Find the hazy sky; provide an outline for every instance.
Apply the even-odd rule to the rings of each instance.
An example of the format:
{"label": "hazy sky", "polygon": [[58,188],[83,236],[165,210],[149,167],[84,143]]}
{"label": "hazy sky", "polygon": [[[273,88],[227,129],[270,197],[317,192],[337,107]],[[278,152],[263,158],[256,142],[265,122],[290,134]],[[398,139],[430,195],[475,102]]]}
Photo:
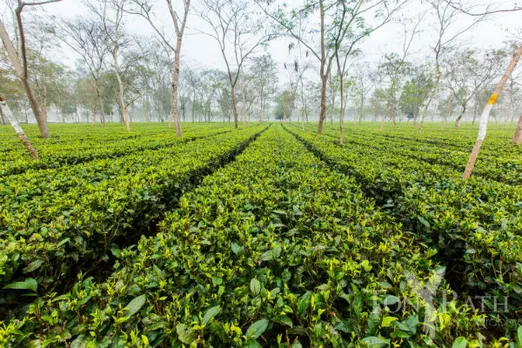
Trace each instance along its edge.
{"label": "hazy sky", "polygon": [[[224,69],[224,64],[216,42],[212,39],[197,32],[206,30],[205,23],[192,11],[188,24],[188,31],[182,49],[184,63],[192,67]],[[482,48],[501,47],[502,42],[508,39],[513,39],[515,33],[521,29],[522,12],[493,15],[460,39],[463,45]],[[388,25],[371,36],[362,44],[363,58],[373,63],[377,63],[384,53],[396,52],[400,51],[403,39],[403,26],[396,22]],[[423,61],[430,53],[430,46],[434,40],[433,29],[433,18],[426,14],[420,26],[421,34],[415,40],[411,48],[412,55],[410,59]],[[45,5],[47,13],[53,13],[58,17],[70,18],[88,13],[80,0],[63,0],[62,2]],[[288,55],[288,46],[289,40],[282,39],[271,43],[268,49],[282,70],[283,62],[291,59]],[[137,16],[128,16],[125,26],[129,31],[147,36],[153,34],[147,22]],[[422,5],[420,0],[413,0],[401,13],[398,17],[402,19],[414,18],[428,9],[427,5]],[[167,31],[173,32],[165,1],[155,0],[155,12],[164,25]],[[461,20],[451,29],[455,31],[469,24],[470,19],[463,15]],[[496,1],[493,5],[498,8],[504,8],[513,7],[514,1]],[[492,3],[484,0],[472,0],[472,3],[478,6]],[[71,52],[65,51],[60,53],[61,57],[71,55]],[[72,62],[78,58],[67,57],[65,61]],[[299,0],[286,1],[292,5],[300,2]],[[193,0],[193,5],[199,7],[199,0]],[[174,4],[180,1],[174,0]]]}

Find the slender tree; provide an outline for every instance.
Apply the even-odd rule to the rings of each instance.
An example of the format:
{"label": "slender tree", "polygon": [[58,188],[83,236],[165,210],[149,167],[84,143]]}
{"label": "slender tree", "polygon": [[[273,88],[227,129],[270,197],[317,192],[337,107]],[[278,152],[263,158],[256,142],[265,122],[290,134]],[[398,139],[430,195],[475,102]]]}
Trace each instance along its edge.
{"label": "slender tree", "polygon": [[269,102],[273,97],[277,90],[278,76],[278,72],[276,64],[270,55],[266,54],[251,59],[247,68],[246,75],[249,77],[252,97],[250,101],[255,102],[259,120],[260,122],[267,118],[267,114],[269,106]]}
{"label": "slender tree", "polygon": [[92,116],[91,123],[94,124],[96,120],[96,114],[99,109],[100,115],[100,120],[105,128],[106,122],[102,78],[107,56],[110,55],[111,47],[110,41],[104,28],[102,23],[99,19],[95,19],[80,17],[75,19],[62,22],[60,29],[57,33],[60,40],[68,47],[76,53],[87,68],[93,83],[95,92],[93,97],[98,103],[92,103]]}
{"label": "slender tree", "polygon": [[174,122],[176,129],[177,136],[182,136],[182,130],[180,121],[179,98],[179,88],[180,68],[181,52],[182,44],[191,5],[191,0],[183,0],[183,10],[181,15],[174,7],[171,0],[165,0],[170,17],[173,25],[176,38],[175,44],[172,44],[168,36],[159,25],[159,20],[155,18],[152,2],[149,0],[131,0],[133,5],[128,12],[138,15],[147,20],[150,25],[159,39],[165,50],[173,53],[172,66],[171,96],[170,94],[171,106],[169,116],[169,129]]}
{"label": "slender tree", "polygon": [[454,28],[462,22],[461,17],[462,12],[455,8],[451,1],[445,0],[426,0],[431,7],[436,19],[436,32],[434,36],[436,38],[434,44],[431,48],[433,53],[433,68],[434,82],[430,93],[424,107],[418,127],[418,132],[422,133],[424,122],[432,102],[438,93],[442,76],[441,67],[441,63],[445,53],[456,41],[461,36],[473,28],[485,18],[484,14],[479,16],[463,27]]}
{"label": "slender tree", "polygon": [[522,114],[521,114],[518,121],[516,130],[515,131],[513,139],[513,143],[516,145],[520,145],[522,142]]}
{"label": "slender tree", "polygon": [[[496,87],[487,104],[484,109],[480,119],[479,131],[476,142],[474,146],[468,162],[463,175],[463,178],[467,180],[471,175],[476,161],[487,132],[487,126],[490,113],[499,96],[502,91],[505,84],[511,75],[522,55],[522,45],[514,53],[511,62]],[[516,131],[519,131],[518,126]],[[516,139],[516,132],[514,142]]]}
{"label": "slender tree", "polygon": [[253,10],[248,1],[238,0],[203,0],[203,8],[199,10],[199,15],[209,26],[209,30],[202,33],[212,38],[217,42],[227,69],[235,128],[237,128],[239,119],[237,107],[237,103],[236,88],[244,66],[247,61],[255,52],[260,47],[268,42],[273,36],[264,30],[264,24],[262,18],[256,17]]}
{"label": "slender tree", "polygon": [[129,104],[126,103],[126,89],[123,82],[121,64],[121,51],[130,44],[128,39],[124,32],[124,14],[130,0],[87,0],[86,4],[90,11],[96,15],[101,23],[104,34],[110,45],[110,51],[112,58],[112,66],[114,74],[116,78],[118,89],[118,105],[120,114],[120,118],[125,124],[127,131],[131,131],[130,124],[130,120],[128,110]]}
{"label": "slender tree", "polygon": [[0,95],[0,115],[3,119],[5,118],[11,125],[17,134],[18,138],[27,150],[29,154],[33,160],[38,160],[39,158],[38,154],[28,139],[23,130],[19,124],[18,120],[14,117],[6,101],[2,95]]}
{"label": "slender tree", "polygon": [[453,98],[461,108],[454,125],[458,131],[461,121],[468,107],[469,102],[474,98],[486,87],[491,83],[493,76],[497,73],[498,67],[502,57],[498,52],[487,52],[484,56],[480,57],[480,52],[470,49],[462,49],[454,52],[455,54],[448,57],[443,63],[443,67],[446,72],[444,77],[447,88],[452,92]]}
{"label": "slender tree", "polygon": [[17,0],[17,6],[15,10],[17,33],[19,41],[19,53],[16,52],[15,46],[9,35],[4,23],[0,18],[0,36],[12,65],[17,76],[22,82],[28,99],[39,127],[42,138],[48,138],[49,134],[46,117],[37,100],[32,87],[29,73],[28,50],[26,40],[26,36],[22,14],[25,7],[34,6],[38,6],[61,1],[62,0],[51,0],[31,2],[25,2],[21,0]]}
{"label": "slender tree", "polygon": [[[301,8],[293,9],[289,15],[283,8],[278,8],[274,11],[269,11],[269,6],[265,5],[266,1],[256,0],[258,4],[270,18],[276,22],[286,34],[302,43],[320,63],[319,72],[321,83],[321,100],[318,129],[318,133],[322,134],[324,121],[327,115],[327,93],[328,81],[334,60],[342,47],[346,55],[350,55],[360,42],[374,32],[382,27],[391,20],[393,16],[408,0],[395,1],[391,3],[385,0],[357,0],[349,3],[342,0],[307,0]],[[307,18],[315,14],[319,21],[319,28],[310,32],[318,34],[319,50],[313,44],[316,35],[306,35],[306,31],[297,30],[299,24],[303,18]],[[373,18],[373,25],[367,24],[369,17]]]}

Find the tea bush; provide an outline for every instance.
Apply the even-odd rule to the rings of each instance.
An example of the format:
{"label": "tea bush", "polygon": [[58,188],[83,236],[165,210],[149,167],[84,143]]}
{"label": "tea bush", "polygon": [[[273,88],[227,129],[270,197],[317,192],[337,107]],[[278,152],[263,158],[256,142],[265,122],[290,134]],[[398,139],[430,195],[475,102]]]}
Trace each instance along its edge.
{"label": "tea bush", "polygon": [[[357,181],[331,169],[279,126],[273,126],[248,147],[235,161],[207,177],[199,187],[181,197],[178,208],[163,221],[157,235],[141,239],[136,247],[114,250],[119,259],[114,273],[104,282],[95,282],[92,278],[80,279],[71,291],[62,295],[50,294],[32,304],[24,321],[5,338],[15,342],[48,345],[139,346],[323,346],[386,346],[391,345],[430,346],[451,345],[456,337],[476,344],[484,339],[478,333],[484,318],[453,302],[446,309],[428,301],[415,291],[414,282],[421,286],[434,283],[442,267],[431,259],[435,252],[404,233],[392,217],[375,206],[373,199],[366,197]],[[427,329],[432,323],[427,314],[442,318],[444,325],[432,333]],[[400,301],[417,307],[393,310]],[[447,291],[447,284],[442,284],[442,292]]]}
{"label": "tea bush", "polygon": [[[468,183],[461,180],[461,172],[449,166],[428,163],[409,156],[396,155],[392,148],[374,147],[351,143],[341,146],[332,137],[321,137],[293,126],[291,131],[313,151],[337,170],[356,178],[367,195],[375,198],[381,207],[390,212],[418,241],[438,250],[437,260],[448,267],[447,276],[454,289],[466,296],[487,295],[501,302],[508,299],[510,308],[507,319],[519,320],[519,310],[522,306],[522,210],[522,187],[474,176]],[[486,305],[492,312],[495,304],[488,300]],[[394,146],[400,148],[402,140]],[[431,154],[436,157],[434,149]]]}
{"label": "tea bush", "polygon": [[0,153],[0,178],[14,174],[19,174],[31,169],[35,170],[53,168],[59,168],[98,159],[105,159],[116,158],[143,151],[172,147],[175,144],[200,138],[229,132],[233,128],[224,126],[194,125],[185,130],[185,137],[179,138],[174,133],[145,128],[147,133],[136,132],[119,134],[111,130],[107,131],[98,129],[87,134],[79,134],[75,132],[69,133],[71,128],[65,127],[68,133],[45,140],[34,138],[32,140],[42,159],[38,161],[32,161],[19,147],[19,142],[15,142],[12,138],[8,138],[2,143],[7,146]]}
{"label": "tea bush", "polygon": [[[428,127],[424,138],[413,137],[400,126],[395,133],[380,132],[373,126],[360,126],[346,137],[345,146],[338,146],[334,128],[326,127],[324,137],[313,134],[311,126],[258,125],[237,131],[223,126],[194,126],[190,139],[178,140],[154,125],[150,134],[113,134],[113,141],[100,135],[78,134],[78,145],[91,144],[93,154],[68,165],[59,149],[67,147],[58,137],[43,146],[57,151],[55,166],[25,168],[18,174],[4,175],[0,190],[0,269],[1,291],[0,346],[73,347],[304,347],[515,347],[522,343],[522,327],[517,326],[517,310],[521,308],[521,189],[514,184],[520,160],[496,140],[483,156],[490,159],[497,146],[500,162],[513,169],[496,175],[490,162],[468,183],[461,181],[458,167],[471,138],[469,131],[452,140],[450,135]],[[484,294],[509,299],[511,313],[493,313],[494,302],[486,298],[485,311],[462,296]],[[488,326],[488,319],[516,319],[500,330]],[[118,153],[118,142],[128,153]],[[65,135],[63,141],[75,141]]]}
{"label": "tea bush", "polygon": [[[62,284],[57,279],[67,279],[78,264],[89,265],[91,269],[107,258],[113,243],[119,238],[137,240],[142,233],[154,232],[155,223],[179,198],[183,191],[191,188],[204,176],[220,165],[229,161],[267,126],[257,126],[247,130],[204,138],[190,142],[184,142],[170,148],[134,153],[117,160],[108,159],[93,161],[59,170],[29,171],[23,175],[8,176],[2,186],[2,200],[0,206],[0,281],[1,287],[33,277],[41,290],[48,290]],[[2,290],[0,300],[4,304],[17,301],[17,291]]]}

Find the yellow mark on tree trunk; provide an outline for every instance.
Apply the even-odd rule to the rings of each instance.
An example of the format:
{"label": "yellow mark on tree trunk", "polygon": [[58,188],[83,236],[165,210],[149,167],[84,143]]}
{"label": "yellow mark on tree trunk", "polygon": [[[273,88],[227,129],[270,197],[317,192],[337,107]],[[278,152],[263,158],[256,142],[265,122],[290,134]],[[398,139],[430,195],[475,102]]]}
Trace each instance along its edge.
{"label": "yellow mark on tree trunk", "polygon": [[488,101],[488,104],[493,104],[491,105],[495,104],[498,98],[498,94],[497,93],[493,93],[495,94],[492,94]]}

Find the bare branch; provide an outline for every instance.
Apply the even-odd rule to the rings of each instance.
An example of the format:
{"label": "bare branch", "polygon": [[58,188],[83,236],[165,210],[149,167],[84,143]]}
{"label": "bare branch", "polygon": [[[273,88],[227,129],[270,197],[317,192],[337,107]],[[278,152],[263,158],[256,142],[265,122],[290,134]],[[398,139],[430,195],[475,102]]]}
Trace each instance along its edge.
{"label": "bare branch", "polygon": [[452,7],[452,8],[469,16],[480,17],[493,14],[502,13],[510,13],[515,12],[522,11],[522,7],[515,4],[512,9],[498,9],[496,10],[492,9],[492,4],[489,4],[483,11],[479,12],[473,12],[470,10],[466,10],[461,3],[457,3],[451,0],[446,0],[447,4]]}
{"label": "bare branch", "polygon": [[60,2],[63,0],[46,0],[48,1],[34,2],[22,2],[22,7],[25,6],[38,6],[53,3]]}

